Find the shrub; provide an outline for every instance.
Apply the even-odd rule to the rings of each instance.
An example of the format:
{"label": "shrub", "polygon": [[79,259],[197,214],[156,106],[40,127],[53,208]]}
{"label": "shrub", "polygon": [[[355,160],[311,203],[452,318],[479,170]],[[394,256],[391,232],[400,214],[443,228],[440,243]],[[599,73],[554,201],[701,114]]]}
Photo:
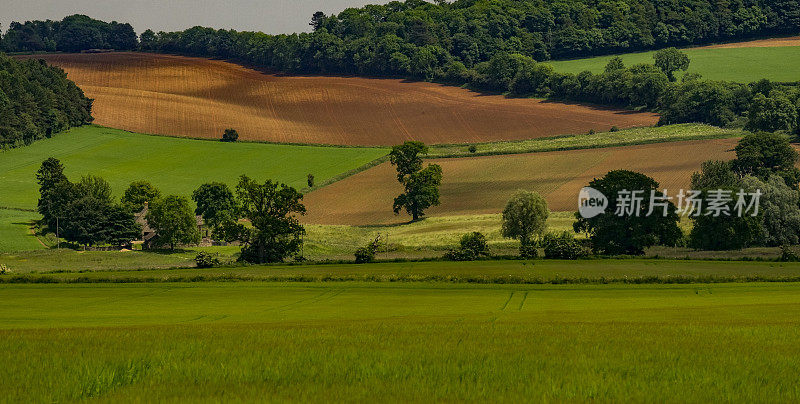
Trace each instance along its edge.
{"label": "shrub", "polygon": [[220,261],[218,257],[218,254],[214,253],[215,254],[204,252],[200,252],[196,255],[195,260],[197,268],[211,268],[216,267],[220,265]]}
{"label": "shrub", "polygon": [[381,237],[377,236],[376,238],[365,246],[357,249],[355,253],[355,263],[360,264],[374,262],[376,254],[380,248],[381,244]]}
{"label": "shrub", "polygon": [[235,142],[237,141],[239,137],[238,132],[234,129],[225,129],[221,141],[226,142]]}
{"label": "shrub", "polygon": [[4,264],[0,264],[0,275],[7,274],[13,272]]}
{"label": "shrub", "polygon": [[308,174],[307,177],[307,184],[309,188],[313,188],[315,184],[315,176],[312,174]]}
{"label": "shrub", "polygon": [[572,233],[566,231],[561,233],[549,233],[544,236],[542,243],[544,250],[544,256],[548,259],[561,259],[572,260],[588,256],[589,252],[579,241],[575,239]]}
{"label": "shrub", "polygon": [[444,257],[449,260],[454,261],[473,261],[483,257],[488,257],[490,253],[486,238],[481,232],[474,232],[463,235],[461,239],[459,248],[455,250],[449,250]]}
{"label": "shrub", "polygon": [[800,262],[800,254],[794,249],[788,245],[782,245],[781,248],[781,256],[780,260],[784,262]]}
{"label": "shrub", "polygon": [[520,257],[524,259],[532,259],[538,257],[538,250],[537,246],[533,243],[527,242],[529,243],[521,243],[519,251]]}
{"label": "shrub", "polygon": [[618,132],[620,130],[617,126],[613,126],[610,128],[610,132]]}
{"label": "shrub", "polygon": [[477,146],[475,145],[470,145],[468,149],[470,153],[474,153],[473,154],[477,152]]}
{"label": "shrub", "polygon": [[593,129],[590,129],[587,133],[587,134],[592,135],[593,135],[597,132]]}

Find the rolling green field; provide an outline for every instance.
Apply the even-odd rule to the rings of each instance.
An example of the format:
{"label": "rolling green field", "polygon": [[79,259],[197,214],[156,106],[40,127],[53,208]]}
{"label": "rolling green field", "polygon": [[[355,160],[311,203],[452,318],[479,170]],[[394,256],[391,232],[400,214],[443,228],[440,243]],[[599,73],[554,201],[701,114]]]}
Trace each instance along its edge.
{"label": "rolling green field", "polygon": [[[800,81],[800,47],[753,47],[751,48],[717,48],[713,49],[703,48],[682,50],[692,59],[688,73],[700,73],[704,78],[712,80],[727,80],[747,83],[766,78],[773,81],[786,82]],[[602,72],[605,66],[613,56],[592,57],[594,58],[546,62],[553,66],[557,71],[575,73],[587,70],[597,73]],[[640,63],[653,63],[653,51],[620,55],[627,66]]]}
{"label": "rolling green field", "polygon": [[165,401],[375,401],[561,401],[788,402],[800,400],[800,284],[634,285],[569,286],[336,283],[175,283],[111,285],[0,285],[5,307],[0,313],[0,377],[0,395],[9,402],[46,402],[97,399],[108,402]]}
{"label": "rolling green field", "polygon": [[51,156],[60,159],[65,166],[67,176],[74,181],[87,174],[99,175],[109,181],[116,195],[121,195],[132,181],[143,179],[150,181],[165,194],[188,195],[201,184],[210,181],[220,181],[235,185],[240,175],[245,174],[259,180],[271,179],[281,181],[298,188],[305,188],[307,174],[315,174],[317,184],[368,163],[386,154],[389,150],[376,148],[319,147],[249,143],[227,143],[144,135],[94,126],[85,126],[68,131],[25,147],[0,152],[0,207],[35,208],[38,195],[35,174],[42,161]]}

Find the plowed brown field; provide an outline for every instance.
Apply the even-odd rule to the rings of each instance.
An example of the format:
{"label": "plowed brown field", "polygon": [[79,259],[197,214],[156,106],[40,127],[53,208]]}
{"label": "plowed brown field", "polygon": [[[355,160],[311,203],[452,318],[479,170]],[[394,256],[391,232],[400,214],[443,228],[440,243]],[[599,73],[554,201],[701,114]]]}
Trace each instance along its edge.
{"label": "plowed brown field", "polygon": [[[691,174],[699,169],[702,162],[712,159],[731,159],[738,139],[716,139],[712,140],[667,143],[613,148],[481,157],[430,160],[442,166],[444,175],[441,191],[441,205],[429,210],[428,215],[460,215],[494,213],[500,213],[513,192],[518,189],[536,190],[545,196],[552,211],[577,211],[577,197],[579,190],[594,178],[598,178],[615,169],[629,169],[650,175],[660,182],[661,187],[669,190],[688,189]],[[393,166],[385,163],[309,194],[304,198],[309,213],[303,220],[309,223],[362,225],[398,223],[408,221],[408,215],[395,216],[391,211],[393,200],[402,190],[396,179]]]}
{"label": "plowed brown field", "polygon": [[740,42],[729,43],[705,46],[700,48],[736,48],[759,47],[777,47],[800,46],[800,36],[796,36],[794,37],[771,38]]}
{"label": "plowed brown field", "polygon": [[137,132],[177,136],[218,138],[226,127],[236,128],[244,140],[351,145],[395,145],[411,139],[432,143],[467,143],[485,141],[526,139],[553,135],[584,133],[591,129],[606,130],[612,126],[627,127],[654,125],[657,115],[529,99],[510,99],[497,95],[487,96],[456,87],[388,79],[306,76],[284,76],[264,73],[222,61],[174,56],[137,53],[113,53],[109,54],[66,54],[29,56],[44,59],[65,69],[73,80],[94,100],[94,115],[98,124]]}

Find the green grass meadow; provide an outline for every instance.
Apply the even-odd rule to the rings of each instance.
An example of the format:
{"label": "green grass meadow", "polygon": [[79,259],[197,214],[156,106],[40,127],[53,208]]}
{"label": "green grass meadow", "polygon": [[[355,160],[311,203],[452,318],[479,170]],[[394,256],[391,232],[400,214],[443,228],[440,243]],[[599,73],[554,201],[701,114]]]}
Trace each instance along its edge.
{"label": "green grass meadow", "polygon": [[33,222],[42,218],[38,213],[34,212],[0,209],[0,252],[17,251],[25,251],[38,250],[46,248],[43,244],[41,244],[31,232],[30,229]]}
{"label": "green grass meadow", "polygon": [[333,401],[480,401],[789,402],[800,400],[800,284],[769,284],[569,286],[336,283],[242,283],[87,285],[0,285],[4,308],[0,313],[0,395],[8,402],[57,402],[93,399],[106,402]]}
{"label": "green grass meadow", "polygon": [[[748,83],[765,78],[773,81],[784,82],[793,82],[800,81],[800,47],[768,47],[754,48],[714,48],[682,49],[690,57],[691,62],[688,72],[701,74],[704,78],[712,80],[724,80]],[[613,56],[602,56],[590,58],[547,62],[560,72],[578,73],[587,70],[597,73],[602,72],[605,66]],[[653,63],[653,52],[641,52],[620,55],[627,66],[640,63]]]}
{"label": "green grass meadow", "polygon": [[95,126],[86,126],[73,129],[25,147],[0,152],[0,206],[18,208],[35,208],[38,195],[35,174],[42,161],[51,156],[61,160],[70,179],[77,181],[81,175],[91,174],[103,177],[111,184],[116,195],[120,196],[132,181],[143,179],[150,181],[165,194],[191,195],[192,191],[205,182],[220,181],[235,185],[240,175],[245,174],[259,180],[274,179],[298,188],[306,187],[307,174],[314,174],[317,184],[366,164],[388,153],[387,149],[282,145],[254,143],[230,143],[143,135]]}

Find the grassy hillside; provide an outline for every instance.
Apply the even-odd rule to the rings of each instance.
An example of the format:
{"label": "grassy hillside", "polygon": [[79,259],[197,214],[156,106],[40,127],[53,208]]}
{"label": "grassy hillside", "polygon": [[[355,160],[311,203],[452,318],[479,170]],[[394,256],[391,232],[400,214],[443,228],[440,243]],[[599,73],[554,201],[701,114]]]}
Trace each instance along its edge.
{"label": "grassy hillside", "polygon": [[679,402],[700,401],[790,402],[800,400],[800,389],[795,376],[800,356],[798,284],[743,284],[643,286],[566,286],[320,283],[169,283],[116,285],[0,285],[5,304],[0,316],[0,361],[4,363],[0,393],[6,400],[56,402],[90,399],[113,401],[312,401],[316,398],[335,401],[373,401],[388,397],[403,401],[647,401],[660,396]]}
{"label": "grassy hillside", "polygon": [[[692,59],[688,73],[700,73],[704,78],[714,80],[725,80],[741,82],[752,82],[764,78],[781,82],[791,82],[800,81],[800,47],[796,46],[788,47],[751,47],[729,48],[695,48],[683,50]],[[602,72],[605,66],[613,56],[602,56],[592,58],[549,62],[557,71],[575,73],[587,70],[597,73]],[[642,63],[653,63],[653,52],[643,52],[620,55],[627,65]]]}
{"label": "grassy hillside", "polygon": [[166,194],[188,195],[202,183],[210,181],[222,181],[234,185],[242,173],[259,180],[271,179],[281,181],[298,188],[306,187],[306,174],[314,174],[318,183],[365,164],[386,154],[387,149],[297,146],[248,143],[227,143],[143,135],[94,126],[88,126],[74,129],[23,148],[0,152],[0,207],[35,208],[38,195],[35,173],[43,160],[52,156],[61,160],[70,179],[78,180],[81,175],[90,174],[98,175],[109,181],[116,195],[121,195],[132,180],[147,179]]}

